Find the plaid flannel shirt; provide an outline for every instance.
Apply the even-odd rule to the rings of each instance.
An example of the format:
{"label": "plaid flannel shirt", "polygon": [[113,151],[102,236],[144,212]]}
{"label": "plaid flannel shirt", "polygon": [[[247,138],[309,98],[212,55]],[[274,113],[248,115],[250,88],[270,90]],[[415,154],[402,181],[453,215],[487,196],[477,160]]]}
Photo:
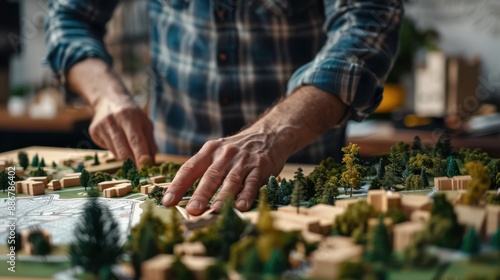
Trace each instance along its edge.
{"label": "plaid flannel shirt", "polygon": [[[403,11],[401,0],[149,0],[151,65],[157,82],[151,97],[151,118],[154,124],[155,139],[162,153],[193,155],[207,141],[232,134],[254,121],[275,102],[303,85],[313,85],[339,97],[348,107],[348,112],[340,125],[291,158],[295,161],[316,163],[330,155],[340,160],[340,147],[344,144],[345,124],[349,119],[360,121],[374,111],[382,99],[382,84],[390,68],[398,47],[399,32]],[[49,49],[47,59],[52,69],[62,76],[77,62],[87,57],[98,57],[111,64],[111,59],[103,43],[106,24],[113,12],[118,0],[52,0],[46,30],[46,41]]]}

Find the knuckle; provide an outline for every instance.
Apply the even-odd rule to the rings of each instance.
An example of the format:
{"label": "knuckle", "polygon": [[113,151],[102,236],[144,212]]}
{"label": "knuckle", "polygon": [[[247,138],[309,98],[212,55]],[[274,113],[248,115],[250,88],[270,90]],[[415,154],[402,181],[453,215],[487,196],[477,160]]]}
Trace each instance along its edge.
{"label": "knuckle", "polygon": [[195,166],[192,162],[188,161],[189,162],[184,163],[179,171],[180,172],[186,174],[190,174],[194,172],[196,167]]}
{"label": "knuckle", "polygon": [[235,173],[230,173],[232,174],[228,174],[224,180],[225,183],[228,184],[236,185],[240,186],[241,185],[243,181],[243,177],[239,174]]}
{"label": "knuckle", "polygon": [[221,172],[219,170],[212,168],[211,168],[206,171],[204,176],[208,179],[214,181],[219,181],[222,177],[223,176]]}
{"label": "knuckle", "polygon": [[205,150],[212,151],[216,149],[220,146],[220,140],[209,140],[203,145],[203,149]]}

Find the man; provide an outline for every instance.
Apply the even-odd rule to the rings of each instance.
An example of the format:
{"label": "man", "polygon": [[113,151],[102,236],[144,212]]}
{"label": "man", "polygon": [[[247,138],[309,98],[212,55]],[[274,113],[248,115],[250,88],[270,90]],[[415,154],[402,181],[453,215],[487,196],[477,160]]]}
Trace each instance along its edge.
{"label": "man", "polygon": [[105,27],[118,0],[52,0],[47,28],[48,61],[68,87],[83,96],[96,112],[89,131],[96,144],[112,151],[120,160],[129,156],[139,162],[143,156],[153,157],[156,151],[155,139],[162,153],[195,155],[183,165],[163,198],[163,205],[175,205],[196,179],[202,178],[186,209],[192,214],[202,213],[215,192],[221,187],[211,207],[218,210],[228,196],[236,197],[235,208],[248,211],[262,184],[271,175],[279,174],[288,158],[315,163],[328,156],[339,156],[339,151],[344,142],[344,126],[349,119],[362,120],[378,106],[382,97],[382,85],[396,52],[403,7],[399,0],[149,0],[149,6],[152,66],[155,75],[156,89],[151,98],[151,118],[154,124],[154,141],[152,125],[132,101],[119,78],[110,68],[111,60],[102,43]]}

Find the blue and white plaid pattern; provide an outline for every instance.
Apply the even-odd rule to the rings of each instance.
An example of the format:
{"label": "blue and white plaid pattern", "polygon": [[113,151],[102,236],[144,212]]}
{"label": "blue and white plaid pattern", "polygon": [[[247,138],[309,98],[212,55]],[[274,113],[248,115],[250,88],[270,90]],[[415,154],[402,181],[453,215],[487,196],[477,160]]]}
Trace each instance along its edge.
{"label": "blue and white plaid pattern", "polygon": [[[151,65],[157,82],[151,100],[151,117],[155,125],[155,138],[162,153],[192,155],[208,140],[236,133],[242,127],[252,123],[275,102],[303,85],[313,85],[337,96],[349,106],[349,119],[362,120],[378,106],[382,98],[382,84],[390,68],[398,46],[398,35],[403,13],[401,0],[149,0]],[[62,77],[73,64],[87,57],[98,57],[111,63],[102,41],[105,30],[104,26],[111,16],[118,0],[52,0],[46,38],[49,50],[47,59],[51,67]],[[339,146],[344,144],[344,128],[339,128],[332,131],[293,157],[295,161],[318,162],[328,156],[339,155]]]}

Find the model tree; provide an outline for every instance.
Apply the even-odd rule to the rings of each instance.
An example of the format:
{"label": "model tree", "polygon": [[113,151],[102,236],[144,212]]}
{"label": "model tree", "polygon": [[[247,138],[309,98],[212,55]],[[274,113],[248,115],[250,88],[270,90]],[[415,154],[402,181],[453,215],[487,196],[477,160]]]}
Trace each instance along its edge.
{"label": "model tree", "polygon": [[423,183],[424,187],[428,187],[430,186],[428,176],[426,170],[426,169],[424,166],[421,170],[420,175],[423,181]]}
{"label": "model tree", "polygon": [[87,185],[92,189],[102,182],[111,180],[111,176],[107,173],[103,172],[96,172],[92,174],[91,174],[89,179]]}
{"label": "model tree", "polygon": [[274,210],[277,209],[278,202],[279,196],[278,198],[278,193],[279,185],[277,180],[275,176],[271,176],[269,179],[265,189],[266,196],[270,207]]}
{"label": "model tree", "polygon": [[78,173],[79,172],[81,172],[85,167],[83,162],[80,162],[77,166],[74,171]]}
{"label": "model tree", "polygon": [[23,153],[22,151],[18,153],[18,159],[19,165],[24,169],[22,170],[26,170],[29,165],[29,160],[28,156],[24,151]]}
{"label": "model tree", "polygon": [[304,194],[303,185],[296,180],[294,184],[294,186],[291,199],[291,205],[297,208],[297,214],[299,214],[301,200],[303,200],[304,196]]}
{"label": "model tree", "polygon": [[462,148],[460,151],[459,156],[462,160],[464,163],[473,162],[479,162],[486,166],[490,163],[491,159],[487,153],[482,151],[481,149],[477,148],[471,151],[470,149],[466,148]]}
{"label": "model tree", "polygon": [[80,183],[84,188],[86,192],[87,190],[88,184],[89,182],[90,176],[89,172],[85,169],[83,169],[80,176]]}
{"label": "model tree", "polygon": [[338,215],[335,219],[335,222],[331,230],[337,230],[341,235],[346,236],[351,236],[355,230],[355,229],[359,228],[364,233],[367,226],[368,220],[376,216],[376,212],[373,207],[369,205],[366,201],[361,200],[361,201],[349,205],[347,209],[342,215]]}
{"label": "model tree", "polygon": [[466,165],[466,172],[471,175],[472,179],[468,186],[467,191],[463,199],[464,204],[471,205],[478,205],[481,199],[488,189],[491,184],[490,177],[488,173],[487,167],[482,164],[478,162],[468,162]]}
{"label": "model tree", "polygon": [[361,185],[361,180],[365,173],[366,173],[366,169],[362,165],[358,164],[359,160],[357,157],[359,153],[359,149],[358,145],[350,143],[347,147],[342,148],[342,151],[344,154],[342,161],[345,165],[346,170],[342,174],[342,179],[346,184],[346,185],[350,187],[350,195],[352,198],[353,190],[354,188],[358,189]]}
{"label": "model tree", "polygon": [[114,219],[108,208],[103,204],[99,203],[97,199],[93,198],[86,204],[79,223],[78,222],[74,233],[75,241],[69,246],[69,255],[72,264],[80,266],[87,272],[92,274],[97,278],[103,267],[109,267],[115,264],[118,258],[122,253],[122,249],[120,245],[120,232],[118,229],[118,224]]}
{"label": "model tree", "polygon": [[220,219],[217,221],[216,226],[217,231],[219,234],[221,242],[221,254],[223,260],[228,260],[230,255],[230,249],[231,245],[238,241],[246,226],[245,222],[241,220],[239,216],[236,213],[233,208],[233,200],[230,198],[228,198],[223,205],[220,215],[221,215]]}
{"label": "model tree", "polygon": [[148,198],[153,200],[154,201],[156,205],[162,205],[161,201],[165,192],[166,189],[155,185],[152,191],[148,194]]}
{"label": "model tree", "polygon": [[131,184],[133,188],[133,192],[138,192],[138,189],[137,189],[140,184],[140,175],[139,171],[135,168],[133,168],[128,171],[126,178],[129,179]]}
{"label": "model tree", "polygon": [[162,251],[169,254],[172,254],[175,245],[183,242],[184,238],[181,230],[179,214],[176,208],[172,207],[171,206],[169,214],[169,221],[166,225],[165,234],[165,238],[166,240],[164,249]]}
{"label": "model tree", "polygon": [[427,248],[428,242],[422,233],[416,233],[416,234],[413,240],[407,248],[403,252],[404,259],[407,264],[413,267],[422,268],[429,268],[437,264],[437,258],[427,252]]}
{"label": "model tree", "polygon": [[52,168],[55,169],[58,167],[55,161],[52,161]]}
{"label": "model tree", "polygon": [[445,194],[437,194],[434,198],[434,202],[431,211],[431,217],[426,225],[425,232],[425,236],[428,243],[436,246],[455,249],[460,248],[464,231],[464,229],[458,222],[457,216],[452,205],[447,200]]}
{"label": "model tree", "polygon": [[407,178],[411,175],[413,175],[413,173],[410,169],[408,162],[405,166],[405,169],[403,170],[402,175],[403,182],[406,182]]}
{"label": "model tree", "polygon": [[373,235],[370,241],[370,248],[366,256],[368,261],[373,262],[379,262],[386,265],[389,264],[392,259],[392,254],[393,250],[391,241],[386,226],[384,222],[384,218],[381,214],[378,219],[378,223],[374,230]]}
{"label": "model tree", "polygon": [[440,137],[437,142],[434,148],[433,155],[442,158],[446,158],[450,156],[452,152],[451,140],[448,133],[444,132]]}
{"label": "model tree", "polygon": [[135,169],[135,165],[132,159],[131,158],[127,158],[123,163],[121,169],[121,173],[122,171],[123,176],[125,176],[125,178],[130,179],[126,176],[128,175],[130,170]]}
{"label": "model tree", "polygon": [[33,228],[35,229],[31,229],[28,235],[28,241],[31,245],[33,249],[33,254],[41,256],[45,258],[46,255],[50,254],[52,248],[43,231],[42,231],[38,228]]}
{"label": "model tree", "polygon": [[422,177],[423,176],[411,174],[406,180],[406,188],[409,190],[419,190],[424,188],[424,182],[422,178]]}
{"label": "model tree", "polygon": [[277,277],[281,275],[287,268],[287,263],[284,257],[280,251],[276,249],[272,249],[270,257],[268,260],[265,264],[264,269],[264,275],[268,277]]}
{"label": "model tree", "polygon": [[256,248],[251,248],[246,255],[245,261],[242,269],[243,279],[261,279],[260,275],[263,269],[263,265],[261,262]]}
{"label": "model tree", "polygon": [[386,167],[386,171],[383,182],[386,188],[392,188],[397,184],[398,184],[402,183],[401,179],[402,167],[402,160],[401,155],[398,151],[397,147],[396,146],[392,146],[390,150],[389,158],[388,159],[389,163]]}
{"label": "model tree", "polygon": [[409,165],[410,169],[414,172],[414,174],[418,172],[423,168],[429,169],[433,168],[434,164],[434,163],[431,157],[430,157],[426,154],[418,154],[415,156],[409,159]]}
{"label": "model tree", "polygon": [[138,224],[132,228],[127,248],[131,257],[133,266],[136,274],[136,278],[140,280],[141,272],[141,263],[146,260],[158,254],[161,250],[163,246],[160,236],[162,236],[165,232],[165,225],[161,219],[153,214],[152,206],[151,203],[146,202],[146,206]]}
{"label": "model tree", "polygon": [[36,177],[47,176],[47,174],[45,170],[43,168],[39,167],[35,170],[32,170],[29,174],[30,177]]}
{"label": "model tree", "polygon": [[95,152],[94,156],[93,160],[94,158],[94,161],[92,165],[95,166],[100,165],[100,162],[98,157],[97,152]]}
{"label": "model tree", "polygon": [[[334,205],[336,196],[338,196],[338,188],[332,187],[334,186],[327,185],[324,189],[322,197],[320,201],[318,202],[329,205]],[[332,178],[337,178],[335,177],[334,177]]]}
{"label": "model tree", "polygon": [[31,164],[32,167],[38,167],[39,161],[39,159],[38,154],[35,154],[32,159]]}
{"label": "model tree", "polygon": [[411,147],[411,155],[412,157],[417,155],[418,154],[424,154],[426,153],[426,149],[424,147],[421,142],[421,140],[419,136],[415,136],[413,142],[413,143]]}
{"label": "model tree", "polygon": [[291,181],[288,181],[284,178],[283,178],[280,183],[280,185],[278,191],[278,198],[279,204],[283,205],[287,205],[291,203],[291,195],[293,191],[293,187]]}
{"label": "model tree", "polygon": [[450,155],[447,159],[447,167],[446,174],[448,178],[451,178],[458,175],[461,175],[461,173],[457,163],[455,159],[451,156]]}
{"label": "model tree", "polygon": [[382,181],[385,175],[385,162],[383,158],[380,158],[379,163],[377,170],[377,178]]}
{"label": "model tree", "polygon": [[474,255],[478,254],[480,250],[481,242],[479,237],[474,227],[471,227],[464,238],[461,249],[461,251],[469,255]]}
{"label": "model tree", "polygon": [[39,163],[38,162],[38,167],[42,167],[42,168],[46,166],[44,158],[42,157]]}

